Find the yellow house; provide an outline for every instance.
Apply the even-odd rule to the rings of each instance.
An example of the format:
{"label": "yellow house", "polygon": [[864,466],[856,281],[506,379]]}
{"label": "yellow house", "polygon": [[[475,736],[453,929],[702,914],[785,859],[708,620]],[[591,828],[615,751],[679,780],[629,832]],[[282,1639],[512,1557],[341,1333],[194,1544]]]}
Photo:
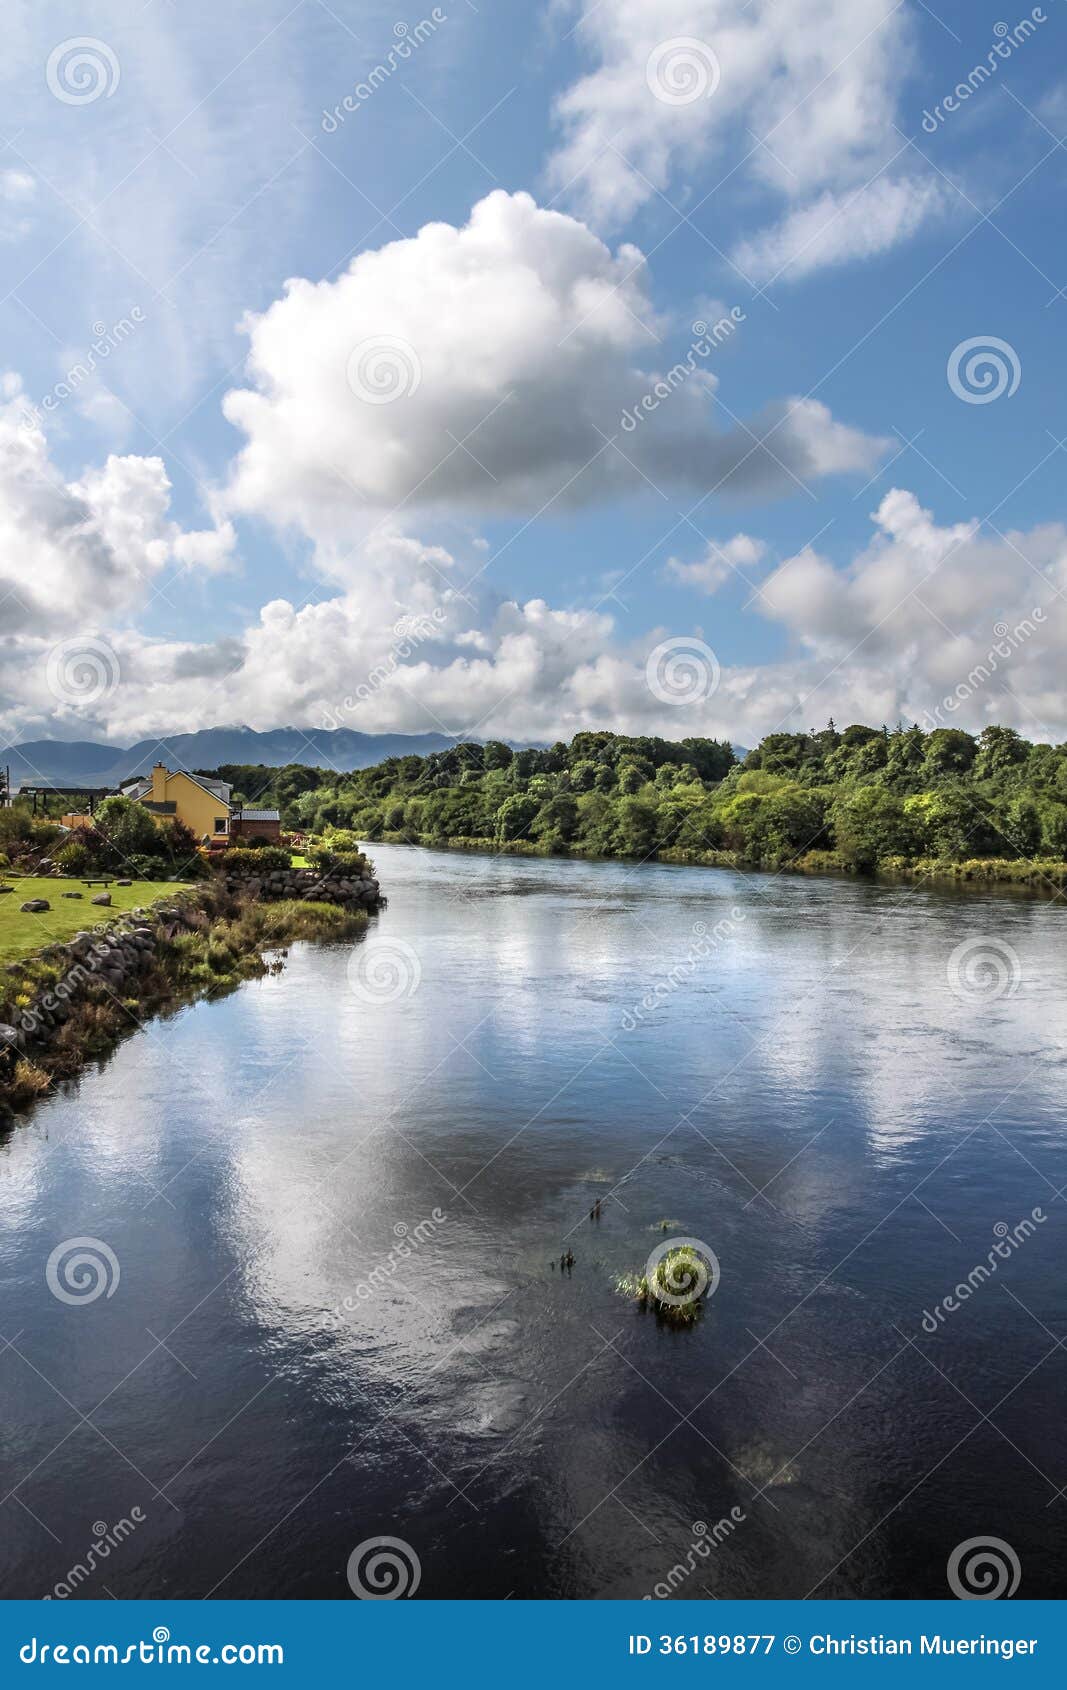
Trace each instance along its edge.
{"label": "yellow house", "polygon": [[229,834],[232,789],[227,783],[181,771],[171,773],[163,763],[156,763],[150,775],[127,783],[120,789],[124,796],[141,803],[161,821],[176,819],[188,827],[199,840],[219,838]]}

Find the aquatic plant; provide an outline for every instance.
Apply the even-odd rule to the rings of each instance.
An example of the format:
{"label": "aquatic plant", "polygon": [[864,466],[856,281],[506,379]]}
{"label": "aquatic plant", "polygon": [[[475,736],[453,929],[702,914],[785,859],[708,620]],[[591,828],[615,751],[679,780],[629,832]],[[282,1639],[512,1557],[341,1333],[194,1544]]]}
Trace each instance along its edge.
{"label": "aquatic plant", "polygon": [[703,1253],[692,1243],[687,1241],[653,1252],[641,1275],[631,1274],[620,1278],[616,1287],[622,1294],[635,1300],[644,1308],[652,1308],[657,1315],[672,1324],[689,1325],[699,1317],[705,1296],[715,1287],[709,1269],[709,1253]]}

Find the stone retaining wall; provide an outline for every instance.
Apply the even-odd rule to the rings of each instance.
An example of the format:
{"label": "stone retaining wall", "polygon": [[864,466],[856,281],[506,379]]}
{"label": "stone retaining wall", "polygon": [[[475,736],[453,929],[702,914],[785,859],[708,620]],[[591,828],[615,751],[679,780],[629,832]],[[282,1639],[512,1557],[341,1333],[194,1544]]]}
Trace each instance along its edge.
{"label": "stone retaining wall", "polygon": [[255,872],[255,852],[249,851],[250,865],[237,872],[230,865],[219,875],[228,892],[265,899],[305,899],[366,909],[376,908],[381,898],[379,883],[368,868],[358,874],[344,870],[301,868],[270,870],[261,874]]}
{"label": "stone retaining wall", "polygon": [[[176,901],[173,906],[157,906],[150,910],[136,909],[112,926],[77,933],[70,941],[44,946],[30,961],[44,961],[58,965],[61,971],[59,980],[41,985],[14,1025],[0,1022],[0,1046],[23,1053],[48,1044],[72,1014],[72,1005],[84,999],[136,996],[138,975],[145,973],[154,962],[159,944],[183,931],[206,928],[209,917],[194,903]],[[17,979],[22,967],[17,963],[9,966],[8,973]]]}
{"label": "stone retaining wall", "polygon": [[[173,902],[133,911],[109,925],[77,933],[69,942],[46,945],[26,962],[43,961],[59,966],[59,980],[36,987],[31,1002],[20,1012],[14,1025],[0,1021],[0,1060],[48,1046],[71,1015],[73,1005],[87,998],[125,998],[138,996],[138,977],[150,970],[160,944],[188,931],[205,931],[212,923],[195,890],[177,895]],[[244,900],[310,900],[368,911],[377,908],[381,900],[379,884],[370,872],[301,869],[273,870],[258,874],[248,871],[225,870],[217,878],[228,893]],[[15,963],[6,970],[18,988],[19,975],[32,979],[30,967]]]}

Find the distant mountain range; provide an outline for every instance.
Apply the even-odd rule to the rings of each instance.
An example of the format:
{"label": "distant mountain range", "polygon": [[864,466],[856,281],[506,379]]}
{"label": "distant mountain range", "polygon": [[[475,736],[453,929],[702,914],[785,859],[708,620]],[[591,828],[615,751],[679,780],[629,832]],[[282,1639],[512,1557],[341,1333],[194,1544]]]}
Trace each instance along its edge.
{"label": "distant mountain range", "polygon": [[293,763],[348,771],[372,766],[391,756],[424,755],[450,748],[456,741],[443,734],[367,734],[345,729],[305,731],[289,728],[260,732],[241,726],[216,728],[142,741],[129,748],[84,741],[37,740],[0,750],[0,768],[9,767],[12,787],[35,785],[113,786],[132,776],[148,772],[160,760],[172,768],[210,770],[222,764],[260,764],[275,767]]}
{"label": "distant mountain range", "polygon": [[[392,756],[423,755],[449,749],[456,741],[445,734],[368,734],[346,729],[322,730],[279,729],[261,732],[239,725],[141,741],[127,749],[89,741],[37,740],[0,750],[0,771],[9,767],[12,789],[25,785],[112,787],[131,777],[149,772],[154,764],[162,761],[172,769],[211,770],[223,764],[259,764],[271,767],[296,764],[348,771],[370,767]],[[744,747],[733,747],[739,761],[746,754]]]}

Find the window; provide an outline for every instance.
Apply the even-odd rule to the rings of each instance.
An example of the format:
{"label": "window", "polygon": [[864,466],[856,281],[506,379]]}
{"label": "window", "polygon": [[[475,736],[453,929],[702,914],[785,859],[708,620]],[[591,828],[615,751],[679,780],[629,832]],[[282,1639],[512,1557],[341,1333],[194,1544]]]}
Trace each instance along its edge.
{"label": "window", "polygon": [[227,831],[227,817],[216,817],[214,821],[214,827],[216,835],[223,834]]}

